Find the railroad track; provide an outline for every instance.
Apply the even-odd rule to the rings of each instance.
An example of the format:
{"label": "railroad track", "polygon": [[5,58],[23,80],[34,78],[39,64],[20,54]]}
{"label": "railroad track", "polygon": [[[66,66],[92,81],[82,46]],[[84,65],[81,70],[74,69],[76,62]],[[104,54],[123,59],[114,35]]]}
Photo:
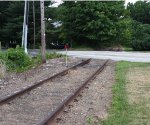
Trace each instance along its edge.
{"label": "railroad track", "polygon": [[17,97],[22,95],[22,94],[26,93],[39,86],[45,83],[46,82],[51,80],[59,76],[62,76],[66,74],[71,70],[75,69],[80,66],[82,66],[90,62],[91,60],[92,59],[88,59],[84,61],[69,68],[65,70],[63,70],[63,71],[58,73],[43,80],[40,80],[40,81],[33,84],[27,86],[21,89],[14,92],[13,93],[0,98],[0,105],[1,105],[8,102],[9,101]]}
{"label": "railroad track", "polygon": [[99,69],[95,71],[83,84],[79,87],[71,94],[54,110],[50,115],[45,118],[39,123],[36,125],[50,125],[60,112],[62,112],[65,107],[74,99],[76,98],[74,97],[77,97],[87,84],[97,76],[95,75],[97,75],[101,72],[102,72],[109,60],[106,60],[100,68],[97,68]]}
{"label": "railroad track", "polygon": [[[53,121],[57,116],[64,108],[67,105],[72,101],[91,80],[95,78],[97,74],[98,74],[104,69],[108,62],[108,60],[106,61],[102,61],[99,65],[99,67],[97,67],[98,64],[93,61],[93,62],[88,59],[85,63],[81,63],[77,65],[72,68],[68,68],[68,69],[51,77],[39,82],[36,86],[27,86],[29,87],[23,89],[23,93],[21,90],[9,96],[0,99],[1,104],[0,109],[1,110],[1,114],[4,115],[0,124],[4,125],[2,124],[17,125],[15,124],[24,125],[28,124],[33,124],[44,125],[51,124]],[[76,70],[71,70],[69,69],[74,69],[78,67],[79,66],[84,66],[82,67],[81,67]],[[9,118],[11,116],[15,117],[13,116],[15,115],[17,119]],[[57,77],[62,75],[66,75],[62,77]],[[21,121],[17,121],[18,118],[20,120],[21,118]],[[8,110],[9,114],[5,111]],[[19,96],[21,97],[19,98],[15,98]],[[15,111],[18,114],[14,114]],[[6,122],[5,119],[9,119]],[[2,105],[2,104],[6,104],[5,103],[8,105]],[[6,103],[10,101],[11,103]],[[43,83],[47,83],[48,84],[43,84]],[[27,115],[31,115],[32,116],[27,116]],[[26,92],[30,91],[30,93]]]}

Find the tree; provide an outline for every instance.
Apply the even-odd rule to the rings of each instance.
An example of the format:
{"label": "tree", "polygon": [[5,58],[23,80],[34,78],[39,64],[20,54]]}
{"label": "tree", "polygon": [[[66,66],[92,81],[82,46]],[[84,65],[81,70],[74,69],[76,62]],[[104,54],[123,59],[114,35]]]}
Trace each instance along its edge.
{"label": "tree", "polygon": [[150,25],[148,24],[143,24],[139,22],[135,21],[133,21],[132,24],[133,36],[131,44],[133,49],[136,50],[150,50]]}
{"label": "tree", "polygon": [[3,2],[5,1],[1,1],[0,8],[0,41],[4,42],[3,41],[4,37],[3,39],[4,35],[3,37],[3,27],[6,21],[7,17],[5,13],[5,11],[8,6],[10,2],[7,1]]}
{"label": "tree", "polygon": [[117,22],[123,18],[124,18],[124,2],[122,1],[116,2],[118,1],[101,2],[97,1],[97,2],[90,1],[82,2],[78,1],[76,2],[64,2],[60,7],[59,6],[61,15],[60,16],[60,20],[62,20],[63,24],[62,26],[63,32],[62,32],[66,38],[67,39],[76,41],[79,44],[88,44],[92,46],[99,46],[112,44],[117,34]]}
{"label": "tree", "polygon": [[46,61],[46,51],[45,38],[45,21],[44,17],[45,19],[44,12],[44,0],[41,0],[40,2],[41,16],[41,49],[42,59],[42,63],[45,63]]}
{"label": "tree", "polygon": [[20,41],[21,43],[21,36],[22,36],[21,32],[20,32],[22,28],[23,16],[23,12],[24,8],[21,6],[23,6],[23,2],[10,2],[8,6],[5,11],[6,21],[4,24],[3,29],[3,36],[4,40],[8,46],[14,47],[13,46],[13,44],[19,44],[18,42]]}
{"label": "tree", "polygon": [[[5,46],[10,47],[14,47],[18,44],[19,45],[21,45],[22,33],[23,18],[24,14],[24,2],[22,1],[15,1],[11,2],[7,1],[3,1],[1,2],[0,3],[0,41],[2,41],[2,45]],[[35,23],[36,21],[35,30],[35,37],[36,45],[40,46],[40,37],[41,39],[40,30],[40,3],[39,1],[35,1]],[[28,40],[28,46],[33,46],[34,37],[33,20],[32,5],[32,1],[29,1],[30,8],[29,15],[29,23]],[[45,7],[47,10],[47,7],[52,3],[47,1],[46,3],[45,1]]]}
{"label": "tree", "polygon": [[133,4],[134,3],[130,3],[127,5],[127,9],[131,12],[130,13],[132,19],[140,22],[146,24],[150,24],[150,2],[146,1],[137,1],[137,2]]}

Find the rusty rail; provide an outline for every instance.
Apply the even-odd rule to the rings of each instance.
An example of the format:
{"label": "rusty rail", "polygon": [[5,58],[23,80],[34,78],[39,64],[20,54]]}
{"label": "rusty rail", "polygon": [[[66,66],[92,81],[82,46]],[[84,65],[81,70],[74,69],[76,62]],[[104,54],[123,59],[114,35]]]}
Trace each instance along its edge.
{"label": "rusty rail", "polygon": [[37,124],[38,125],[50,125],[60,112],[63,111],[63,110],[67,104],[68,105],[78,94],[79,96],[79,94],[84,87],[93,79],[97,76],[95,75],[97,75],[101,72],[102,72],[104,68],[108,62],[110,60],[106,60],[101,67],[97,70],[96,71],[96,72],[89,77],[79,88],[75,90],[75,92],[68,96],[56,109],[57,110],[55,110],[44,119],[44,120]]}
{"label": "rusty rail", "polygon": [[34,84],[27,86],[27,87],[20,90],[16,91],[13,93],[9,95],[5,96],[1,98],[0,99],[0,105],[1,105],[8,102],[9,101],[17,97],[22,95],[27,92],[28,92],[37,87],[45,83],[46,82],[51,80],[59,76],[66,75],[67,74],[69,70],[75,69],[80,66],[82,66],[90,62],[91,60],[92,59],[88,59],[78,64],[66,69],[67,70],[63,70],[63,71],[56,74],[54,74],[54,75],[44,79],[45,80],[38,81],[40,82],[35,82]]}

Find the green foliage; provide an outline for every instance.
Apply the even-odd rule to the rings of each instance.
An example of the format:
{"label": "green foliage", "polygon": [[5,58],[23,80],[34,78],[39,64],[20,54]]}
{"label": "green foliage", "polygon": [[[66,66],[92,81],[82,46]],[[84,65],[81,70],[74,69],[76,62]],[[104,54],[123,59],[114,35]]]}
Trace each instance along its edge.
{"label": "green foliage", "polygon": [[0,59],[6,61],[7,57],[7,56],[6,52],[0,52]]}
{"label": "green foliage", "polygon": [[129,3],[127,6],[127,8],[130,12],[131,18],[142,23],[146,24],[150,24],[150,11],[149,13],[150,9],[150,2],[146,1],[139,1],[135,2],[133,5],[133,3]]}
{"label": "green foliage", "polygon": [[[7,47],[15,48],[16,45],[20,45],[21,44],[22,36],[24,12],[24,2],[22,1],[4,1],[0,2],[0,39],[1,43],[2,41],[2,46]],[[41,34],[40,33],[40,2],[38,1],[33,2],[36,4],[35,5],[35,34],[36,44],[39,44],[41,39],[40,38]],[[33,12],[32,7],[33,3],[32,1],[29,1],[29,19],[28,24],[29,28],[28,33],[28,44],[29,46],[33,46]],[[45,1],[45,11],[47,10],[47,6],[49,6],[51,2],[47,1],[46,3]],[[48,15],[46,14],[45,18],[49,18],[51,16],[50,14]]]}
{"label": "green foliage", "polygon": [[[65,55],[59,54],[55,53],[57,52],[50,53],[46,52],[46,59],[50,59],[63,57]],[[38,64],[42,63],[42,60],[41,53],[39,53],[34,61],[36,61],[34,62]]]}
{"label": "green foliage", "polygon": [[[145,24],[150,24],[150,12],[149,14],[150,6],[150,2],[146,1],[137,1],[135,4],[129,3],[126,10],[124,6],[124,1],[108,1],[110,2],[102,1],[71,1],[65,2],[57,8],[49,7],[48,6],[53,3],[48,1],[45,4],[45,16],[46,32],[47,48],[50,42],[63,41],[72,41],[72,45],[76,44],[78,46],[89,46],[90,48],[94,48],[98,49],[103,48],[109,46],[113,46],[122,45],[128,47],[132,46],[136,50],[149,50],[149,38],[148,33],[142,33],[146,26],[138,26],[137,23],[132,23],[132,19],[141,22]],[[0,39],[3,47],[11,47],[15,48],[15,46],[21,44],[22,30],[24,11],[24,1],[18,1],[14,2],[10,1],[2,1],[0,5]],[[40,25],[40,1],[35,1],[35,28],[36,34],[35,32],[36,47],[39,47],[41,43]],[[28,41],[28,45],[31,49],[33,45],[33,18],[32,7],[33,3],[31,0],[29,6],[29,22]],[[62,26],[56,27],[51,23],[58,22],[62,23]],[[142,46],[137,48],[136,46]],[[139,34],[141,35],[136,35],[136,33]]]}
{"label": "green foliage", "polygon": [[132,37],[130,38],[132,38],[130,43],[132,48],[133,48],[133,50],[143,51],[144,50],[150,50],[150,12],[149,14],[150,6],[150,2],[146,1],[137,1],[137,2],[133,4],[134,3],[129,3],[127,7],[127,11],[128,10],[130,11],[130,15],[133,20],[131,24],[132,25],[131,29],[132,33]]}
{"label": "green foliage", "polygon": [[87,123],[91,125],[94,124],[94,119],[92,117],[88,117],[86,120]]}
{"label": "green foliage", "polygon": [[13,68],[21,68],[26,67],[30,65],[31,65],[31,58],[27,55],[26,54],[22,48],[18,47],[14,49],[13,48],[9,49],[8,49],[7,53],[7,57],[9,62],[13,62],[11,63],[15,65],[14,66]]}
{"label": "green foliage", "polygon": [[133,38],[131,44],[133,49],[136,50],[150,50],[150,25],[146,24],[142,24],[138,22],[134,21],[133,24]]}
{"label": "green foliage", "polygon": [[94,47],[98,46],[99,47],[104,44],[105,45],[112,44],[113,41],[117,35],[117,24],[120,19],[121,21],[121,17],[124,17],[124,2],[122,1],[116,1],[110,2],[112,1],[107,2],[101,1],[97,2],[93,1],[85,1],[83,2],[79,1],[75,2],[71,1],[73,2],[63,2],[65,3],[60,6],[61,9],[60,14],[61,12],[60,20],[62,20],[63,24],[62,28],[63,32],[65,35],[66,39],[72,40],[78,42],[78,44],[87,44]]}
{"label": "green foliage", "polygon": [[25,54],[23,49],[19,47],[14,48],[16,49],[11,48],[9,49],[5,52],[1,52],[0,55],[0,59],[4,61],[5,61],[7,69],[7,70],[12,71],[21,71],[25,70],[25,69],[33,64],[32,61],[32,60],[29,56]]}
{"label": "green foliage", "polygon": [[65,56],[61,54],[58,54],[55,52],[51,53],[46,53],[46,58],[48,59],[59,58]]}
{"label": "green foliage", "polygon": [[[33,58],[33,59],[28,56],[24,51],[23,49],[18,46],[19,47],[14,48],[16,49],[11,48],[9,49],[5,52],[0,52],[0,60],[4,61],[6,65],[8,71],[14,71],[21,72],[26,70],[33,66],[36,66],[42,63],[42,61],[41,54],[38,54],[36,58]],[[48,59],[59,58],[65,56],[61,54],[58,54],[54,52],[55,53],[46,53],[46,58]]]}
{"label": "green foliage", "polygon": [[130,46],[130,44],[132,37],[132,20],[130,18],[126,18],[122,20],[120,20],[117,24],[117,32],[118,30],[117,35],[115,42],[116,43],[126,46]]}

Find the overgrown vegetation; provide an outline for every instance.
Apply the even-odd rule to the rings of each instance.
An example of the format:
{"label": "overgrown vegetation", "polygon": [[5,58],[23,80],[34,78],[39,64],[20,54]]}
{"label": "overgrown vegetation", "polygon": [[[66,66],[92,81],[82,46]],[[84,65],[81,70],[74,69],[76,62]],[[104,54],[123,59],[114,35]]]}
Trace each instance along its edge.
{"label": "overgrown vegetation", "polygon": [[1,52],[0,55],[0,59],[4,61],[5,61],[6,67],[6,69],[10,71],[15,71],[13,70],[17,71],[21,71],[24,70],[28,67],[32,65],[32,58],[25,54],[24,50],[18,46],[14,49],[12,48],[9,49],[5,52]]}
{"label": "overgrown vegetation", "polygon": [[13,69],[11,70],[18,69],[24,69],[22,68],[27,67],[31,65],[32,63],[32,59],[26,54],[25,53],[23,49],[19,47],[14,48],[16,49],[11,48],[9,49],[8,50],[6,54],[7,54],[7,60],[6,58],[7,62],[6,60],[7,63],[6,63],[9,67],[9,69]]}
{"label": "overgrown vegetation", "polygon": [[[46,52],[46,59],[50,59],[63,57],[65,55],[59,54],[58,54],[55,52],[50,53]],[[39,64],[43,62],[42,61],[41,53],[39,53],[34,61],[35,61],[35,64]]]}
{"label": "overgrown vegetation", "polygon": [[[42,63],[42,61],[41,54],[39,53],[36,58],[32,58],[27,55],[24,51],[23,49],[18,46],[15,49],[13,48],[8,49],[6,52],[0,52],[0,61],[1,59],[4,63],[5,61],[6,69],[6,70],[10,71],[14,71],[21,72],[28,69],[33,66],[36,66]],[[63,55],[55,53],[46,53],[46,58],[49,59],[62,57]]]}
{"label": "overgrown vegetation", "polygon": [[[118,62],[116,68],[116,82],[113,87],[113,98],[111,107],[109,111],[109,115],[107,119],[103,121],[103,125],[137,125],[135,121],[141,121],[137,124],[149,125],[148,124],[147,120],[148,122],[149,116],[150,114],[146,113],[144,113],[144,120],[142,115],[138,116],[136,115],[139,114],[143,114],[143,112],[148,111],[149,111],[150,107],[145,106],[149,104],[149,102],[145,102],[148,104],[143,105],[135,103],[131,104],[129,102],[129,97],[131,93],[128,93],[127,90],[127,83],[128,81],[126,75],[127,77],[127,73],[129,73],[129,69],[131,69],[131,70],[135,67],[145,67],[145,69],[149,67],[150,69],[150,63],[138,63],[122,62]],[[144,99],[141,92],[141,98],[139,98],[141,101],[144,100]],[[142,82],[140,78],[140,83]],[[133,90],[136,88],[132,88]],[[135,85],[136,86],[139,84]],[[139,87],[141,87],[140,85]]]}

